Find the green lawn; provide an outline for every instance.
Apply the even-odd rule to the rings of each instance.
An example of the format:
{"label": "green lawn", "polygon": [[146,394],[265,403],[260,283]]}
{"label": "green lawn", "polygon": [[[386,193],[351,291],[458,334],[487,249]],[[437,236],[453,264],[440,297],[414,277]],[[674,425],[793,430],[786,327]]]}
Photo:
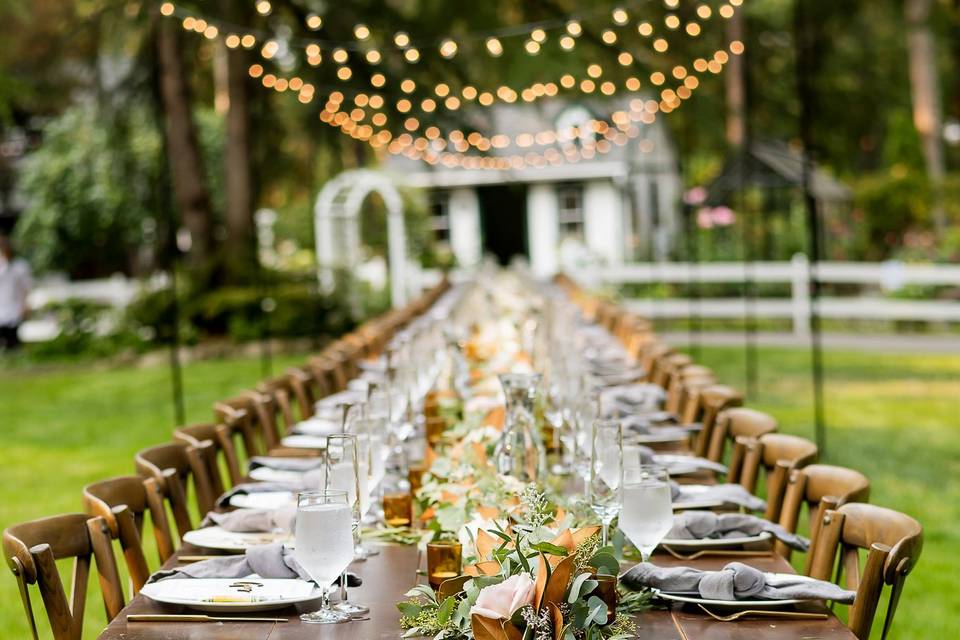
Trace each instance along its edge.
{"label": "green lawn", "polygon": [[[956,435],[960,405],[960,356],[832,353],[827,356],[828,448],[826,461],[858,468],[873,480],[873,502],[911,513],[923,523],[926,529],[925,551],[917,571],[909,578],[892,637],[918,639],[953,636],[953,625],[960,612],[960,594],[955,587],[960,564],[956,551],[960,546],[960,439]],[[5,445],[0,456],[6,479],[0,486],[0,526],[40,516],[80,509],[79,490],[87,482],[132,471],[132,454],[139,448],[168,439],[173,423],[168,372],[164,366],[140,368],[104,368],[88,365],[50,370],[0,370],[0,404]],[[748,404],[778,416],[783,431],[813,437],[807,353],[796,349],[760,349],[760,396]],[[208,420],[212,402],[254,384],[261,376],[260,363],[252,358],[191,363],[184,369],[188,420]],[[0,576],[0,639],[29,637],[13,578],[6,572]],[[701,361],[714,368],[725,382],[743,388],[742,352],[736,348],[704,348]],[[104,621],[93,580],[86,637],[94,638]],[[275,371],[297,359],[288,357],[274,365]]]}

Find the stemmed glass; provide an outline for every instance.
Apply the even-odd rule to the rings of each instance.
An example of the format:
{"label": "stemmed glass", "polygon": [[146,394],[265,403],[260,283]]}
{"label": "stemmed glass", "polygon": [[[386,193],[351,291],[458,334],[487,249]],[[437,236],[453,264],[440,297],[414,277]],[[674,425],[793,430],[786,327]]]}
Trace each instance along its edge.
{"label": "stemmed glass", "polygon": [[622,503],[621,491],[623,483],[623,458],[622,429],[619,421],[598,419],[593,423],[588,490],[588,499],[591,507],[600,519],[602,526],[602,545],[606,546],[608,539],[608,530],[610,524],[620,511]]}
{"label": "stemmed glass", "polygon": [[329,597],[334,581],[343,574],[353,557],[352,513],[346,490],[302,491],[298,496],[294,556],[296,560],[323,592],[321,609],[300,615],[302,622],[324,624],[345,622],[351,619],[350,615],[331,608]]}
{"label": "stemmed glass", "polygon": [[637,465],[627,470],[622,493],[623,504],[619,520],[619,527],[640,552],[644,562],[648,561],[653,551],[673,526],[673,514],[669,478],[665,468],[655,465]]}
{"label": "stemmed glass", "polygon": [[[352,434],[334,434],[327,437],[326,462],[326,472],[325,479],[327,488],[345,491],[348,497],[353,527],[352,536],[354,547],[350,557],[358,559],[367,559],[357,551],[362,548],[360,533],[362,515],[369,502],[369,496],[367,492],[368,479],[366,465],[362,462],[358,438]],[[370,612],[368,607],[348,602],[347,593],[347,577],[345,573],[341,580],[341,601],[335,606],[336,610],[352,615]]]}

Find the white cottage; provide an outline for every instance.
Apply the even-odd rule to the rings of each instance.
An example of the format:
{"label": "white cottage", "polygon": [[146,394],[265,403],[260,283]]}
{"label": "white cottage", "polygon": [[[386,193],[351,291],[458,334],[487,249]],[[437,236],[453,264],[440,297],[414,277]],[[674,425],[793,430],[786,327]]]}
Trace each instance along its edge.
{"label": "white cottage", "polygon": [[[665,126],[659,119],[649,126],[636,122],[641,134],[621,146],[611,145],[611,151],[578,162],[510,170],[472,170],[431,165],[403,157],[392,157],[387,166],[400,184],[428,189],[437,239],[448,243],[459,265],[467,268],[478,263],[484,254],[492,254],[503,264],[518,255],[527,257],[535,274],[547,277],[571,262],[586,259],[611,265],[643,257],[664,258],[679,227],[680,180],[676,154]],[[594,118],[603,120],[616,110],[629,110],[627,98],[575,102],[543,101],[532,104],[499,105],[483,112],[488,120],[482,130],[504,133],[514,139],[517,134],[569,128]],[[499,153],[510,156],[519,150],[508,147]]]}

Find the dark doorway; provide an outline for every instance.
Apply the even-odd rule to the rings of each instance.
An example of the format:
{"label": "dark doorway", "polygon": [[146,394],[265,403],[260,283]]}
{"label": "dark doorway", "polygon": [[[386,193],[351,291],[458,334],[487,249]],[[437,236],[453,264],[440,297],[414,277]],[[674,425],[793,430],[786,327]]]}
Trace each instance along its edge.
{"label": "dark doorway", "polygon": [[480,207],[484,254],[493,254],[501,265],[507,265],[514,256],[527,256],[526,201],[526,187],[522,185],[497,185],[478,187],[477,191]]}

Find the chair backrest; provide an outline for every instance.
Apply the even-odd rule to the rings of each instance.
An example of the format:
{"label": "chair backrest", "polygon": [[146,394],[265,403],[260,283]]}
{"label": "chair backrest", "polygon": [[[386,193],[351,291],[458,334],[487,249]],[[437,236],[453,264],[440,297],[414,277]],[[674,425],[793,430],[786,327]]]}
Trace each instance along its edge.
{"label": "chair backrest", "polygon": [[[770,433],[757,438],[740,437],[736,440],[734,453],[731,462],[742,460],[739,470],[730,465],[730,473],[739,478],[739,484],[752,493],[756,494],[760,469],[764,470],[766,478],[766,495],[767,507],[765,518],[774,522],[778,521],[789,476],[794,469],[802,468],[817,461],[818,448],[813,442],[801,437],[777,433]],[[735,450],[742,447],[742,451]]]}
{"label": "chair backrest", "polygon": [[702,409],[700,420],[702,427],[695,440],[695,454],[702,457],[706,456],[708,447],[712,437],[713,428],[720,413],[725,409],[742,405],[743,397],[739,392],[728,386],[722,385],[710,385],[698,390]]}
{"label": "chair backrest", "polygon": [[[810,550],[812,561],[809,575],[818,579],[834,581],[856,591],[857,595],[848,615],[848,626],[860,640],[868,640],[885,584],[890,586],[889,600],[881,638],[886,638],[893,620],[906,577],[919,560],[923,542],[923,528],[917,521],[907,515],[890,509],[863,503],[848,503],[835,510],[828,510],[822,517],[818,534]],[[867,550],[866,562],[861,563],[860,549]]]}
{"label": "chair backrest", "polygon": [[657,363],[663,357],[673,352],[673,348],[661,342],[656,341],[650,343],[643,351],[640,358],[641,367],[645,374],[645,382],[652,382],[655,378],[657,374]]}
{"label": "chair backrest", "polygon": [[[221,457],[227,468],[231,486],[242,482],[239,458],[235,446],[233,429],[223,424],[201,423],[181,426],[174,430],[173,439],[189,446],[188,455],[194,466],[203,468],[209,481],[211,491],[218,497],[223,494],[226,486],[223,480],[220,464]],[[236,420],[231,423],[237,431],[242,430],[239,426],[243,420]]]}
{"label": "chair backrest", "polygon": [[[859,472],[849,468],[823,464],[812,464],[803,468],[795,469],[790,473],[784,495],[779,522],[787,531],[796,532],[803,505],[807,505],[809,517],[809,537],[814,540],[818,533],[823,514],[829,509],[835,509],[849,502],[869,502],[870,482],[866,476]],[[776,545],[777,552],[789,559],[791,552],[789,547],[778,541]],[[811,557],[808,553],[806,560],[806,572],[810,569]]]}
{"label": "chair backrest", "polygon": [[664,410],[672,414],[680,416],[686,403],[689,389],[693,386],[702,387],[717,384],[712,371],[706,367],[691,364],[685,367],[679,368],[672,373],[666,386],[667,396],[664,406]]}
{"label": "chair backrest", "polygon": [[292,405],[296,402],[294,391],[290,385],[289,376],[283,375],[262,381],[257,386],[257,391],[272,398],[275,411],[274,415],[279,414],[283,419],[283,426],[281,430],[285,433],[290,431],[297,422]]}
{"label": "chair backrest", "polygon": [[315,412],[315,404],[317,400],[330,393],[327,383],[322,377],[317,376],[313,368],[308,366],[304,368],[292,368],[287,371],[288,383],[293,393],[300,418],[304,420],[313,416]]}
{"label": "chair backrest", "polygon": [[651,381],[664,389],[668,388],[670,378],[675,371],[692,364],[692,359],[689,355],[681,353],[672,353],[664,356],[658,360],[655,372],[655,378]]}
{"label": "chair backrest", "polygon": [[320,385],[324,385],[324,395],[331,394],[345,389],[350,378],[345,366],[345,358],[338,352],[328,347],[320,355],[309,358],[308,366]]}
{"label": "chair backrest", "polygon": [[189,510],[188,487],[192,479],[199,509],[203,514],[212,509],[217,496],[213,496],[208,480],[205,476],[202,466],[198,467],[190,458],[197,459],[189,451],[192,447],[182,442],[172,442],[143,449],[135,455],[135,465],[137,473],[142,477],[154,479],[165,503],[169,505],[177,528],[179,538],[194,528]]}
{"label": "chair backrest", "polygon": [[238,423],[252,434],[254,444],[252,449],[245,443],[248,459],[254,455],[261,455],[278,446],[280,439],[286,434],[282,424],[284,419],[280,407],[272,394],[252,390],[248,390],[235,397],[216,402],[213,408],[216,419],[229,427]]}
{"label": "chair backrest", "polygon": [[[3,533],[3,546],[6,559],[19,584],[22,603],[34,638],[39,637],[30,599],[30,585],[37,584],[55,640],[80,640],[82,633],[91,555],[95,560],[108,621],[112,620],[124,606],[124,597],[107,523],[101,518],[91,518],[85,514],[65,514],[26,522],[9,527]],[[70,600],[64,587],[55,561],[69,558],[74,559]]]}
{"label": "chair backrest", "polygon": [[145,515],[149,512],[154,538],[156,542],[160,564],[164,563],[174,552],[173,540],[165,508],[155,479],[136,476],[121,476],[86,485],[83,490],[84,511],[91,516],[103,518],[109,529],[111,537],[119,541],[130,576],[134,594],[138,593],[150,574],[144,553],[142,543]]}
{"label": "chair backrest", "polygon": [[[707,454],[707,458],[716,462],[722,462],[728,442],[734,443],[738,437],[759,438],[768,433],[776,432],[778,427],[776,419],[766,413],[743,407],[736,407],[722,411],[719,415],[715,424]],[[728,482],[736,482],[737,479],[728,478]]]}

